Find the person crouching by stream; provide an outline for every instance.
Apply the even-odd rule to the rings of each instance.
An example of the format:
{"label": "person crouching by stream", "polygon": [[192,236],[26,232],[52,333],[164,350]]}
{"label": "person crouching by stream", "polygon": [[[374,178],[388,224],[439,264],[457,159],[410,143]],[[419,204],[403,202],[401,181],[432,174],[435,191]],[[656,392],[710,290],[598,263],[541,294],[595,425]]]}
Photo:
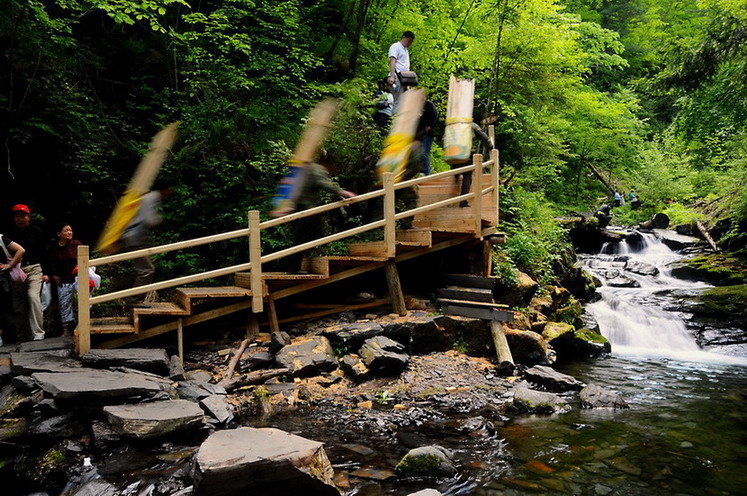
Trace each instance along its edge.
{"label": "person crouching by stream", "polygon": [[56,231],[57,239],[50,248],[52,271],[52,278],[56,287],[58,298],[60,317],[63,330],[63,336],[70,336],[75,327],[74,298],[76,287],[75,283],[77,264],[77,248],[81,243],[73,238],[73,231],[70,223],[60,223]]}
{"label": "person crouching by stream", "polygon": [[0,336],[0,347],[3,346],[3,335],[5,330],[12,327],[12,322],[10,317],[12,310],[12,303],[13,281],[11,280],[10,271],[20,264],[25,251],[23,247],[4,235],[0,234]]}
{"label": "person crouching by stream", "polygon": [[[326,191],[344,199],[355,197],[355,193],[343,189],[332,179],[326,167],[317,163],[309,163],[305,182],[296,202],[296,211],[301,211],[313,208],[321,204],[321,192]],[[324,237],[324,215],[313,215],[289,223],[294,247]],[[303,260],[310,254],[311,250],[303,251],[286,257],[287,270],[291,272],[304,273]]]}
{"label": "person crouching by stream", "polygon": [[[125,229],[120,241],[124,251],[133,251],[151,247],[153,244],[151,230],[162,222],[160,211],[161,201],[172,195],[175,182],[172,177],[166,176],[156,181],[153,190],[142,196],[137,214]],[[133,259],[132,263],[135,270],[135,279],[133,287],[145,286],[152,283],[155,275],[155,268],[149,256]],[[126,298],[125,303],[129,306],[145,306],[145,293]]]}

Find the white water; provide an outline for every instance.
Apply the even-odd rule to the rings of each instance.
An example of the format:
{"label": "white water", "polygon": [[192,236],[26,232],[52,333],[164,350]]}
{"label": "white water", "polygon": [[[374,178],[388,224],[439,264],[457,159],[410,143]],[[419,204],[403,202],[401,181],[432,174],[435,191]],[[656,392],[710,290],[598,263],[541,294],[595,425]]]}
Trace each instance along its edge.
{"label": "white water", "polygon": [[[653,234],[642,233],[642,244],[632,245],[625,241],[615,244],[605,244],[602,248],[602,254],[585,259],[586,269],[598,276],[604,284],[598,290],[602,298],[586,307],[599,324],[600,332],[611,342],[613,354],[640,357],[667,357],[685,361],[714,362],[747,365],[747,358],[725,355],[702,350],[686,327],[683,314],[666,309],[667,299],[656,294],[670,290],[699,290],[710,287],[705,283],[686,281],[672,277],[668,264],[684,257],[671,249]],[[642,262],[656,267],[660,272],[654,276],[640,275],[625,269],[625,256],[629,263]],[[639,287],[632,288],[612,287],[605,277],[618,272],[619,276],[636,281]]]}

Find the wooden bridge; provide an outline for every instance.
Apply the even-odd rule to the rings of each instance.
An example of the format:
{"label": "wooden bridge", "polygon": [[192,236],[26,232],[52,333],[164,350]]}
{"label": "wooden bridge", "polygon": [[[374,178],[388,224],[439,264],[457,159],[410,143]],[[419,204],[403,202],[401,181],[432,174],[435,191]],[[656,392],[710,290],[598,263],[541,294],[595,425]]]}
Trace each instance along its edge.
{"label": "wooden bridge", "polygon": [[[250,326],[257,330],[259,314],[266,313],[271,329],[276,330],[280,322],[275,306],[277,300],[378,269],[386,270],[391,302],[395,312],[404,315],[406,309],[396,267],[397,263],[489,236],[498,235],[499,153],[494,149],[485,163],[481,155],[474,155],[473,163],[460,168],[395,184],[392,172],[384,175],[383,188],[351,198],[262,222],[259,211],[248,211],[248,227],[224,233],[92,259],[87,245],[78,247],[78,297],[79,322],[75,333],[76,349],[81,355],[91,348],[93,334],[96,348],[114,348],[177,330],[180,357],[183,353],[183,328],[240,311],[250,311]],[[249,258],[247,262],[141,286],[91,297],[89,290],[88,267],[122,262],[138,258],[237,238],[247,238],[249,246]],[[265,254],[261,250],[261,237],[264,230],[352,204],[383,198],[383,219],[289,248]],[[327,256],[311,258],[308,262],[308,274],[298,274],[263,271],[263,265],[290,255],[377,229],[383,229],[383,241],[348,244],[349,256]],[[130,317],[91,319],[91,306],[167,288],[177,288],[173,301],[154,303],[147,307],[134,307]],[[419,185],[419,205],[412,210],[395,212],[395,191]],[[200,281],[230,275],[234,276],[234,285],[225,287],[185,287]],[[463,196],[459,194],[459,182],[453,177],[466,172],[473,172],[472,190]],[[414,229],[396,230],[396,221],[412,217]],[[199,302],[213,301],[210,310],[201,311]],[[466,200],[471,204],[461,209],[459,203]],[[159,325],[148,324],[157,320]]]}

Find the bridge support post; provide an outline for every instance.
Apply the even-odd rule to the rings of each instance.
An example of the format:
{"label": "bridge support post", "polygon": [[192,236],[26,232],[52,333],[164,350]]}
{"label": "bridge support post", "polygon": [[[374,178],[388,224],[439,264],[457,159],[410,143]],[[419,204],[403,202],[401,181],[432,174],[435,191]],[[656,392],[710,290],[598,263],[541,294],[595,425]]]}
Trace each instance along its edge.
{"label": "bridge support post", "polygon": [[384,218],[385,222],[384,231],[384,235],[386,254],[387,258],[392,258],[396,256],[396,232],[395,209],[396,197],[394,187],[394,173],[388,172],[383,175],[384,203]]}
{"label": "bridge support post", "polygon": [[77,355],[82,355],[91,349],[90,329],[90,305],[89,301],[90,297],[89,280],[89,257],[90,253],[89,246],[85,245],[79,245],[77,249],[78,269],[78,325],[75,334],[75,343]]}
{"label": "bridge support post", "polygon": [[260,213],[256,210],[250,210],[248,214],[249,240],[249,260],[251,264],[250,281],[250,288],[252,292],[252,307],[251,309],[253,313],[260,313],[263,309],[263,292],[262,273],[261,248]]}
{"label": "bridge support post", "polygon": [[404,295],[401,286],[395,260],[391,259],[385,262],[385,271],[389,293],[394,313],[396,313],[401,316],[406,315],[407,311],[404,299]]}
{"label": "bridge support post", "polygon": [[499,189],[500,185],[499,178],[499,152],[496,148],[491,151],[491,157],[492,163],[490,171],[491,173],[491,185],[493,188],[491,195],[493,208],[492,213],[494,217],[492,218],[494,227],[498,227],[499,217]]}
{"label": "bridge support post", "polygon": [[483,156],[480,154],[475,154],[473,161],[475,168],[473,175],[473,180],[472,184],[474,196],[472,206],[472,211],[474,222],[475,237],[482,238],[482,196]]}
{"label": "bridge support post", "polygon": [[512,356],[505,334],[501,321],[491,321],[491,332],[496,351],[497,358],[499,363],[508,362],[514,364]]}

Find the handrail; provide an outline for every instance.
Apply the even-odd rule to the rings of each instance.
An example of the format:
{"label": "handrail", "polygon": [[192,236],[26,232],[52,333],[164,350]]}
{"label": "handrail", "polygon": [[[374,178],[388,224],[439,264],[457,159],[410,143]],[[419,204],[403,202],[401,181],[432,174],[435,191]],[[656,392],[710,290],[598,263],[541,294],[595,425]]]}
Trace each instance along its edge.
{"label": "handrail", "polygon": [[[79,353],[85,353],[90,347],[90,309],[92,305],[213,278],[256,269],[252,271],[252,312],[262,312],[262,296],[261,283],[262,265],[291,255],[379,228],[384,228],[386,252],[388,256],[393,256],[395,249],[395,221],[403,219],[466,200],[474,200],[472,211],[479,212],[480,198],[486,194],[494,194],[497,206],[498,186],[498,151],[493,149],[490,160],[482,162],[482,155],[475,155],[472,164],[427,176],[419,177],[393,184],[394,173],[386,173],[383,187],[377,190],[259,223],[259,211],[249,211],[249,227],[226,232],[98,258],[90,259],[88,246],[80,246],[78,252],[78,266],[85,269],[86,274],[79,278],[79,331],[76,343]],[[92,297],[87,293],[87,267],[99,266],[237,238],[248,237],[250,247],[250,262],[230,266]],[[261,255],[259,238],[262,230],[379,197],[384,197],[384,219],[376,221],[265,255]],[[478,171],[481,177],[474,178],[472,192],[398,213],[394,211],[394,194],[399,190],[437,179]],[[490,167],[490,187],[482,188],[482,171],[484,167]],[[480,237],[482,232],[479,228],[474,236]],[[482,220],[474,219],[477,226]],[[85,290],[80,287],[83,282],[86,286]],[[494,217],[497,224],[497,211]]]}

